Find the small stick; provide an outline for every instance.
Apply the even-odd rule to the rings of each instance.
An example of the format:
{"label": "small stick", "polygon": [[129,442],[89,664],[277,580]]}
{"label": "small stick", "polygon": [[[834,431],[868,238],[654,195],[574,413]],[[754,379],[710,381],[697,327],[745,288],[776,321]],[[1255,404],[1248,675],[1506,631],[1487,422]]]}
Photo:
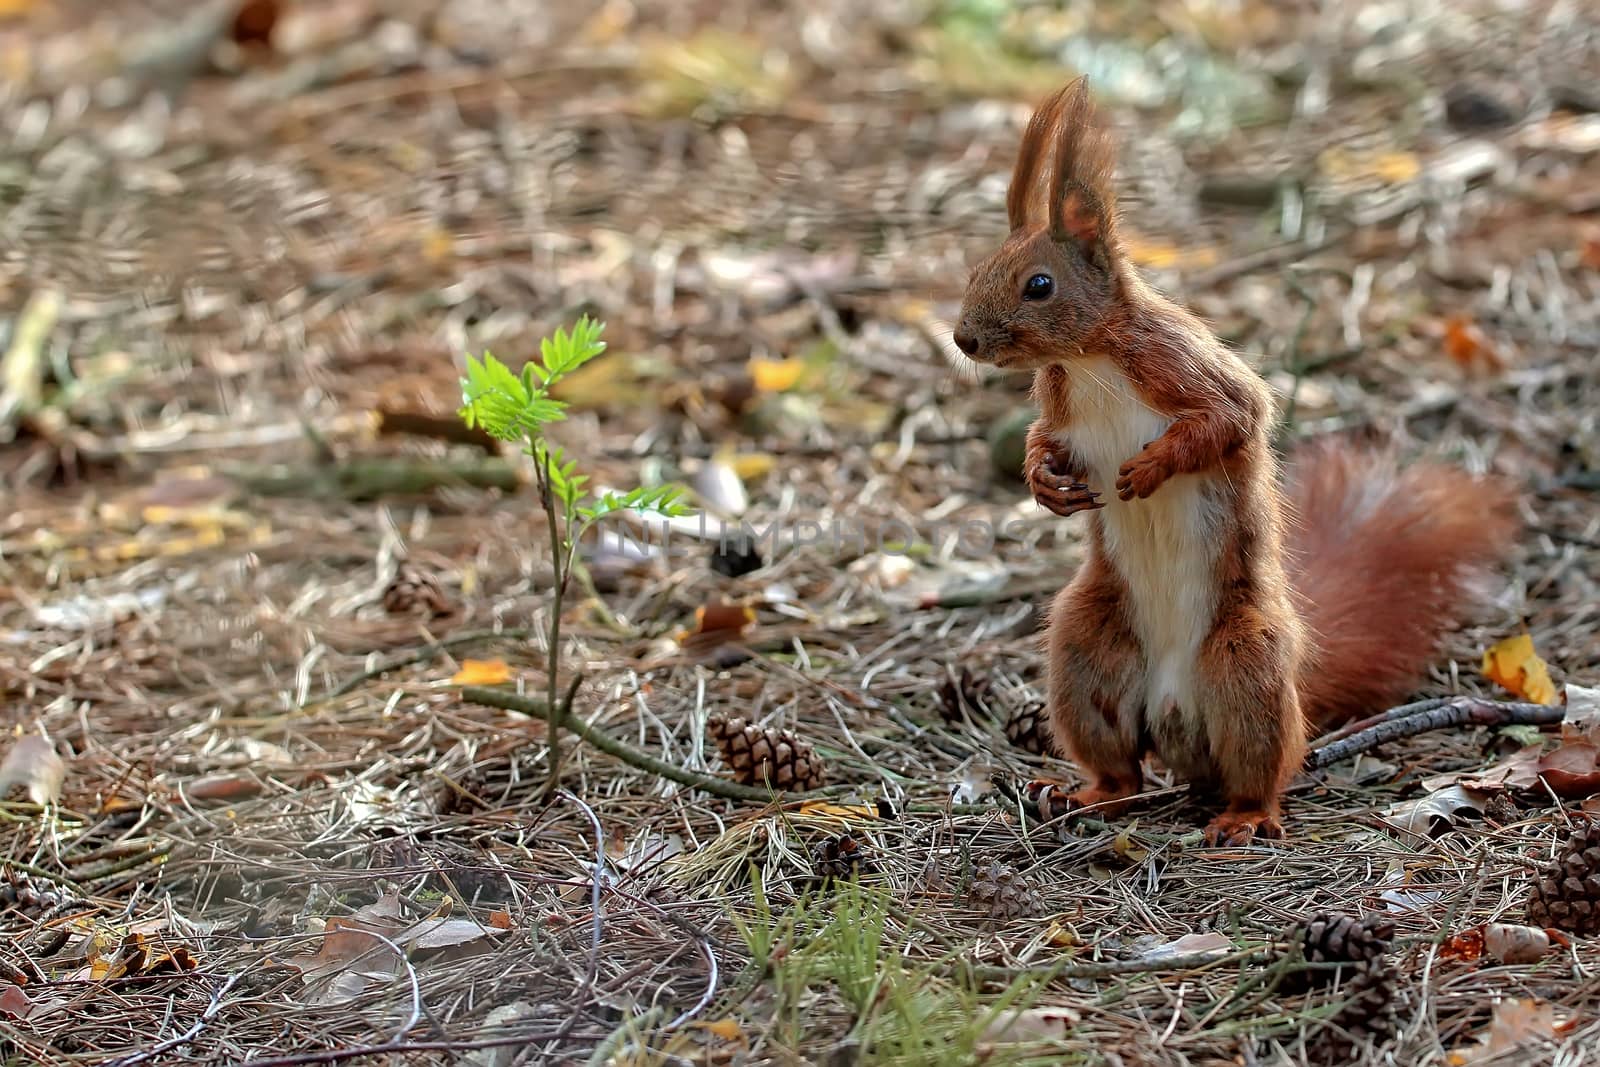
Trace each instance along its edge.
{"label": "small stick", "polygon": [[469,427],[457,416],[441,416],[421,411],[401,410],[380,407],[373,412],[376,435],[381,436],[416,436],[473,446],[490,455],[498,455],[500,447],[499,442],[479,427]]}
{"label": "small stick", "polygon": [[[783,795],[773,790],[747,786],[685,769],[647,754],[570,714],[564,724],[565,728],[597,749],[640,769],[648,771],[666,779],[727,799],[767,804]],[[551,710],[546,701],[488,687],[466,686],[461,689],[462,698],[467,701],[533,716],[552,722],[564,714],[561,709]],[[824,791],[816,791],[811,795],[823,795]]]}

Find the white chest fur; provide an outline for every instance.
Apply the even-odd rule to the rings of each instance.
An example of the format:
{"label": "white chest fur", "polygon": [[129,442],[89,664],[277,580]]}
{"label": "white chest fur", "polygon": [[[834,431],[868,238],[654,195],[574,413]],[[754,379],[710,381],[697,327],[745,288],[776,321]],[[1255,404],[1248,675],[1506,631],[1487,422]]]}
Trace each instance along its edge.
{"label": "white chest fur", "polygon": [[1148,669],[1145,709],[1152,722],[1176,705],[1185,716],[1197,715],[1193,694],[1197,653],[1211,625],[1215,609],[1215,569],[1219,550],[1220,516],[1217,503],[1205,493],[1207,475],[1178,475],[1143,500],[1121,501],[1114,488],[1119,468],[1167,429],[1171,420],[1147,407],[1115,364],[1104,358],[1070,363],[1070,425],[1059,437],[1089,468],[1088,484],[1107,502],[1102,512],[1105,546],[1130,592],[1134,628],[1144,648]]}

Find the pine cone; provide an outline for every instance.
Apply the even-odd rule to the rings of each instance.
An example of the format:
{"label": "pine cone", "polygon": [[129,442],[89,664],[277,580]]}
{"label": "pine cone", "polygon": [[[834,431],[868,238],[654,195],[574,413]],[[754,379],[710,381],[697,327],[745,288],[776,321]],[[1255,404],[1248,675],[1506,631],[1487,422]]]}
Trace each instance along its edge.
{"label": "pine cone", "polygon": [[1043,705],[1029,704],[1013,714],[1004,727],[1007,738],[1017,747],[1036,755],[1060,758],[1053,734],[1048,723]]}
{"label": "pine cone", "polygon": [[1582,936],[1600,935],[1600,821],[1589,821],[1568,839],[1553,862],[1542,870],[1534,881],[1527,905],[1527,915],[1530,923],[1543,927],[1551,927]]}
{"label": "pine cone", "polygon": [[991,919],[1008,920],[1039,911],[1041,904],[1036,883],[1015,869],[993,860],[987,868],[978,871],[968,892],[968,905],[974,909],[986,913]]}
{"label": "pine cone", "polygon": [[1325,1032],[1318,1059],[1324,1063],[1341,1065],[1359,1061],[1356,1054],[1364,1046],[1381,1042],[1395,1033],[1396,974],[1380,957],[1361,962],[1341,991],[1346,1001],[1331,1020],[1332,1026]]}
{"label": "pine cone", "polygon": [[64,888],[38,881],[26,872],[12,870],[7,872],[5,881],[0,881],[0,912],[14,909],[23,916],[36,921],[75,901],[75,896]]}
{"label": "pine cone", "polygon": [[1505,826],[1519,821],[1521,817],[1520,809],[1508,791],[1502,791],[1490,798],[1484,808],[1484,816],[1487,821],[1499,826]]}
{"label": "pine cone", "polygon": [[708,732],[715,741],[735,780],[744,785],[769,786],[777,790],[801,792],[819,788],[825,783],[825,769],[810,747],[789,731],[761,728],[740,718],[726,719],[715,717],[708,722]]}
{"label": "pine cone", "polygon": [[392,615],[421,614],[433,618],[450,615],[456,611],[455,606],[442,588],[436,576],[407,563],[402,563],[381,597],[385,611]]}
{"label": "pine cone", "polygon": [[992,686],[991,680],[986,676],[974,675],[970,667],[963,666],[959,675],[949,670],[939,689],[940,712],[946,721],[952,723],[961,723],[965,713],[975,719],[985,719],[993,716],[988,702]]}
{"label": "pine cone", "polygon": [[1296,930],[1306,960],[1310,962],[1362,963],[1378,959],[1389,949],[1395,927],[1393,920],[1383,915],[1368,914],[1359,921],[1349,916],[1336,913],[1322,912],[1314,915]]}
{"label": "pine cone", "polygon": [[820,843],[813,851],[812,858],[814,875],[820,881],[845,880],[854,875],[871,873],[876,869],[871,857],[854,836],[848,832],[843,832]]}

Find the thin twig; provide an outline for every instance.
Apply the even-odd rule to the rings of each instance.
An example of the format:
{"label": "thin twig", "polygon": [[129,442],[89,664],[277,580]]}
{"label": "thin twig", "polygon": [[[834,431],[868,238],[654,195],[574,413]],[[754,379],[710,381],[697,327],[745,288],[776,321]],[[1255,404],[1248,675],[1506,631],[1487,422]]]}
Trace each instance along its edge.
{"label": "thin twig", "polygon": [[188,1043],[198,1036],[208,1021],[213,1018],[222,1006],[222,999],[243,976],[244,971],[229,976],[226,982],[214,991],[206,1009],[184,1033],[143,1051],[107,1062],[103,1067],[133,1067]]}
{"label": "thin twig", "polygon": [[[671,781],[727,799],[765,804],[777,801],[783,795],[772,790],[746,786],[709,775],[694,772],[651,756],[585,722],[573,715],[567,719],[567,728],[577,737],[603,752],[636,767]],[[463,700],[537,717],[549,722],[555,718],[547,704],[537,699],[489,687],[467,686],[461,690]],[[807,794],[796,793],[792,795],[826,795],[827,789]]]}
{"label": "thin twig", "polygon": [[605,838],[603,829],[598,817],[591,807],[575,794],[565,789],[558,789],[555,795],[569,801],[582,810],[590,822],[595,834],[595,858],[591,881],[592,940],[585,975],[574,999],[574,1009],[555,1040],[560,1040],[575,1026],[592,991],[598,972],[599,956],[603,937],[604,923],[602,903],[602,891],[605,875]]}

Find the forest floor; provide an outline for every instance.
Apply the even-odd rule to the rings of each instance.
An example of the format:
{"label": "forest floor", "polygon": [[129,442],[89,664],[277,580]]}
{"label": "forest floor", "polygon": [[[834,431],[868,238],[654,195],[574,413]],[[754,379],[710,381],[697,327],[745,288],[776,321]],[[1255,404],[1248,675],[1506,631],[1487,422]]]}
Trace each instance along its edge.
{"label": "forest floor", "polygon": [[[1119,140],[1129,249],[1155,282],[1199,312],[1265,375],[1282,397],[1286,446],[1341,433],[1504,477],[1525,527],[1481,620],[1451,636],[1418,696],[1505,696],[1479,669],[1485,648],[1526,631],[1563,692],[1600,683],[1600,28],[1581,2],[1008,4],[978,0],[531,3],[398,0],[217,4],[0,2],[0,493],[0,780],[0,1060],[47,1063],[1050,1063],[1490,1062],[1571,1062],[1600,1035],[1600,942],[1570,937],[1509,956],[1484,924],[1523,924],[1532,887],[1600,782],[1584,730],[1459,728],[1398,742],[1295,783],[1283,843],[1203,848],[1204,807],[1159,777],[1125,817],[1040,825],[990,785],[1074,772],[1011,743],[1042,704],[1038,614],[1081,557],[1083,525],[1038,510],[1014,476],[1027,382],[963,371],[947,340],[969,268],[1003,237],[1007,174],[1031,103],[1078,71],[1089,73]],[[643,552],[617,537],[588,544],[561,631],[582,721],[680,769],[725,776],[707,720],[739,716],[811,744],[836,791],[764,805],[709,796],[567,738],[563,792],[547,799],[544,721],[462,701],[462,668],[544,693],[551,553],[524,459],[451,438],[464,354],[491,350],[515,367],[585,311],[605,321],[609,351],[562,386],[572,414],[555,435],[598,485],[689,484],[697,509],[763,531],[809,521],[845,536],[800,546],[767,539],[746,559],[682,532]],[[1284,941],[1319,910],[1392,921],[1392,942],[1369,970],[1310,983]],[[818,884],[814,852],[846,833],[868,861],[856,885]],[[1540,758],[1570,770],[1557,798]]]}

